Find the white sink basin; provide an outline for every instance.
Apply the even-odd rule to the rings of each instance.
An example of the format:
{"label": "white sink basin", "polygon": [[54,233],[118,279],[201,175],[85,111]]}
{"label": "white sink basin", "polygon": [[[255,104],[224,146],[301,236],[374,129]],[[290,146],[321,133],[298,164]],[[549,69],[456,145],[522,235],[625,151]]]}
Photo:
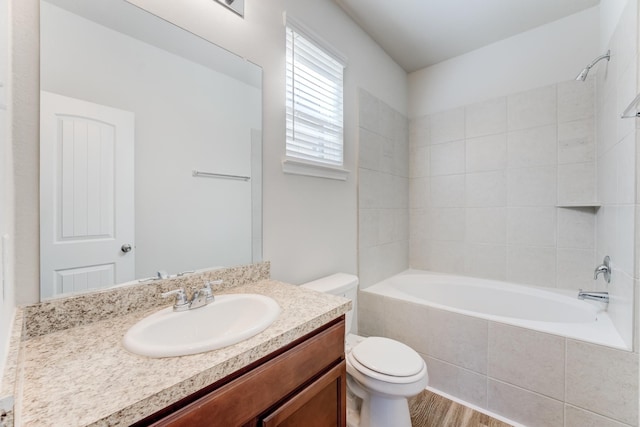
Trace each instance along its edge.
{"label": "white sink basin", "polygon": [[217,349],[240,342],[265,330],[279,315],[280,307],[271,297],[255,294],[215,295],[215,301],[205,306],[196,309],[179,312],[174,312],[172,307],[161,310],[142,319],[128,330],[123,339],[124,348],[134,353],[155,358],[189,355]]}

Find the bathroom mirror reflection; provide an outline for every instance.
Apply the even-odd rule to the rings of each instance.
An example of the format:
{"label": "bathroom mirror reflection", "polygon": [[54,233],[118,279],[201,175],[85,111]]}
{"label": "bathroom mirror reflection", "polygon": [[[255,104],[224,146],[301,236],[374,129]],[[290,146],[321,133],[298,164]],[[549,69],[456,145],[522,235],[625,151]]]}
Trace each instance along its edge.
{"label": "bathroom mirror reflection", "polygon": [[121,0],[41,0],[41,158],[40,162],[41,196],[41,300],[72,292],[81,292],[157,275],[161,271],[170,274],[261,261],[261,68],[213,44]]}

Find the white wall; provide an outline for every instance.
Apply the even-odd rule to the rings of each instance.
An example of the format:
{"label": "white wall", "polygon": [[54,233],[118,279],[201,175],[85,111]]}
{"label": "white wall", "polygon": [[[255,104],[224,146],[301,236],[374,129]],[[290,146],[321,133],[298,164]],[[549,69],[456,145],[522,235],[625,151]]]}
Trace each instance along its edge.
{"label": "white wall", "polygon": [[261,90],[223,74],[73,14],[43,1],[41,12],[42,50],[41,58],[42,90],[53,92],[133,112],[135,116],[135,242],[136,278],[153,276],[161,269],[171,274],[218,265],[239,265],[251,262],[251,182],[191,177],[192,168],[203,171],[251,176],[251,129],[261,129]]}
{"label": "white wall", "polygon": [[[264,259],[271,261],[273,278],[293,283],[299,283],[337,271],[357,273],[357,198],[356,194],[357,162],[357,88],[362,87],[402,113],[406,113],[406,73],[396,64],[332,2],[306,0],[246,1],[244,20],[226,11],[214,2],[206,0],[190,0],[187,8],[184,3],[135,0],[134,3],[175,22],[263,67],[263,215]],[[285,82],[285,54],[283,16],[284,11],[303,23],[348,57],[348,64],[345,73],[345,167],[352,171],[346,182],[283,174],[281,167],[285,141],[285,113],[284,104]]]}
{"label": "white wall", "polygon": [[7,0],[0,0],[0,83],[3,83],[0,87],[0,383],[2,379],[2,373],[6,358],[15,305],[14,288],[12,277],[12,267],[10,263],[5,264],[2,259],[2,251],[10,251],[10,241],[2,242],[2,235],[10,235],[12,221],[11,200],[12,196],[11,183],[11,152],[9,126],[10,109],[7,108],[10,94],[9,87],[10,83],[9,76],[9,49],[8,38],[9,12]]}
{"label": "white wall", "polygon": [[601,0],[599,8],[600,8],[599,21],[600,26],[599,31],[599,48],[604,52],[609,47],[609,43],[618,24],[621,16],[630,0]]}
{"label": "white wall", "polygon": [[[308,0],[246,1],[245,18],[241,19],[218,4],[209,0],[190,0],[186,2],[158,2],[150,0],[131,1],[261,66],[263,70],[263,239],[264,259],[272,262],[272,277],[296,284],[337,271],[357,273],[357,89],[362,87],[402,114],[406,114],[407,94],[406,73],[332,2]],[[352,171],[346,182],[283,174],[281,167],[285,141],[285,38],[282,15],[285,10],[337,48],[349,58],[345,76],[345,167]],[[16,103],[22,117],[14,123],[22,137],[19,152],[15,157],[17,170],[32,170],[37,165],[38,129],[37,101],[38,97],[38,61],[37,0],[12,0],[24,26],[13,48],[22,53],[13,73],[22,81],[28,82]],[[22,237],[17,253],[16,274],[20,284],[16,291],[18,303],[38,301],[37,177],[24,176],[16,172],[16,189],[22,196],[16,200],[16,209],[22,216],[15,229]]]}
{"label": "white wall", "polygon": [[568,80],[576,76],[598,53],[598,44],[599,8],[595,7],[562,19],[415,72],[409,74],[409,117],[413,118],[491,99]]}

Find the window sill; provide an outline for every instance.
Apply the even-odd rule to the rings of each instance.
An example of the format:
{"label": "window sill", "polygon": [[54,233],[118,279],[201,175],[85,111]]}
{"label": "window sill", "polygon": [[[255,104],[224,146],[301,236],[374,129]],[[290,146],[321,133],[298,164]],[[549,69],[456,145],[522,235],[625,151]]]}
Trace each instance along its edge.
{"label": "window sill", "polygon": [[334,166],[291,158],[286,158],[282,160],[282,168],[284,173],[291,174],[308,176],[345,181],[346,181],[350,172],[350,171],[338,166]]}

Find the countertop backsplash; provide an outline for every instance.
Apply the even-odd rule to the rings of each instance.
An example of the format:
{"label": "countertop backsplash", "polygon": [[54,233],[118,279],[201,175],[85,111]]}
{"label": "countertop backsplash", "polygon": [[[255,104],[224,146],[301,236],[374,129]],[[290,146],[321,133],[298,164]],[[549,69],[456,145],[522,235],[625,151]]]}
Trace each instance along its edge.
{"label": "countertop backsplash", "polygon": [[264,262],[255,264],[214,270],[154,281],[134,284],[44,301],[24,308],[24,320],[25,329],[23,337],[27,339],[66,329],[116,317],[142,310],[169,305],[170,301],[160,296],[164,292],[182,287],[190,295],[201,287],[208,281],[223,280],[221,284],[211,286],[214,292],[270,278],[270,262]]}

